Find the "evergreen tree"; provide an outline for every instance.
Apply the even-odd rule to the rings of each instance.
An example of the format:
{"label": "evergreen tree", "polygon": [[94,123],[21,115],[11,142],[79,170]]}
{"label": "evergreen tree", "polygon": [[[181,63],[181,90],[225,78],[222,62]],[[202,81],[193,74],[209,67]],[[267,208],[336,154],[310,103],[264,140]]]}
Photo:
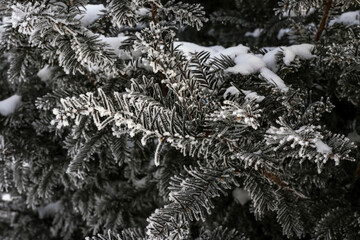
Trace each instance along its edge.
{"label": "evergreen tree", "polygon": [[359,46],[360,32],[360,2],[356,0],[269,0],[199,1],[123,0],[89,1],[84,0],[34,1],[0,0],[0,89],[0,192],[0,239],[90,239],[94,240],[167,239],[360,239],[360,181],[359,146],[360,60]]}

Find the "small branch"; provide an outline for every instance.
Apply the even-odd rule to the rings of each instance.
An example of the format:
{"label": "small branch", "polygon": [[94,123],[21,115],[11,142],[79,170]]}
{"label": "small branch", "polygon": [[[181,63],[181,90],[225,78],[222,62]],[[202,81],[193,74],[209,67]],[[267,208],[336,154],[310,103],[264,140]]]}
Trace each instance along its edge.
{"label": "small branch", "polygon": [[155,25],[158,23],[157,14],[157,9],[158,9],[157,5],[153,3],[152,6],[151,12],[152,16],[152,20]]}
{"label": "small branch", "polygon": [[[283,183],[277,176],[269,172],[265,169],[264,170],[264,175],[270,179],[275,183],[282,188],[286,188],[287,186],[287,184]],[[289,190],[291,190],[290,188]]]}
{"label": "small branch", "polygon": [[326,4],[322,18],[318,29],[315,38],[315,42],[319,41],[320,38],[324,29],[329,15],[330,9],[331,9],[333,0],[328,0]]}

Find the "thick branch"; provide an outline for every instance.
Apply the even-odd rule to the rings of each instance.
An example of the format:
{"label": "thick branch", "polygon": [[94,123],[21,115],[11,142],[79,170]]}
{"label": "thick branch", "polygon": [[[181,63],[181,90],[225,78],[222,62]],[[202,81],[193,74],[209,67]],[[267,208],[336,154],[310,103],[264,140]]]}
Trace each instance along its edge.
{"label": "thick branch", "polygon": [[316,42],[319,41],[320,38],[324,29],[329,15],[330,9],[331,9],[333,0],[328,0],[326,4],[322,18],[318,29],[316,34],[315,39]]}

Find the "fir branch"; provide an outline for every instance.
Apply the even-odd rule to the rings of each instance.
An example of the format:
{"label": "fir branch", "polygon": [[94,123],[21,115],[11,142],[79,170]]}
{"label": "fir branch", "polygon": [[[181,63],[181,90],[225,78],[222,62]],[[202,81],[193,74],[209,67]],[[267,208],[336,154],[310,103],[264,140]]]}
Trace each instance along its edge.
{"label": "fir branch", "polygon": [[315,36],[315,42],[319,41],[323,31],[325,29],[325,25],[326,25],[330,10],[332,6],[333,0],[328,0],[325,6],[322,18],[319,26]]}

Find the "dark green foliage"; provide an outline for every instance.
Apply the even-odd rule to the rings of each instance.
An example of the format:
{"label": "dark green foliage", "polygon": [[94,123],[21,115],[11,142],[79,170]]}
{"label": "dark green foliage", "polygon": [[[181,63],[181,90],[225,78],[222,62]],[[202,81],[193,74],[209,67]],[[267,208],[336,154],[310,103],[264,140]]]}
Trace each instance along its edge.
{"label": "dark green foliage", "polygon": [[[359,9],[359,0],[333,0],[319,40],[315,40],[325,8],[330,1],[295,0],[171,1],[152,0],[62,1],[0,1],[0,67],[0,101],[16,94],[22,98],[11,114],[3,114],[0,103],[0,197],[0,238],[8,240],[23,239],[78,239],[107,240],[140,240],[183,239],[206,240],[287,239],[358,239],[360,234],[359,125],[360,57],[360,25],[338,21],[338,15]],[[94,12],[86,12],[85,6],[92,8]]]}

